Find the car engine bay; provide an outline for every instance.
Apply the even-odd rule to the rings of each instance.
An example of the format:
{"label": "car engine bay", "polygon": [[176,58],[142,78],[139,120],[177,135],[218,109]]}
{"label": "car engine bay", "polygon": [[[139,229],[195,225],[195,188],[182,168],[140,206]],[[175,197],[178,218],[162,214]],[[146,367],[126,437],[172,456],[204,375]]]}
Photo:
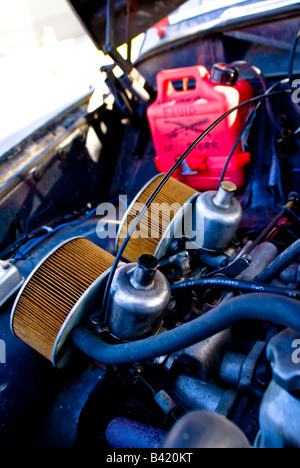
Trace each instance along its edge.
{"label": "car engine bay", "polygon": [[93,93],[62,113],[0,159],[0,307],[0,445],[6,447],[39,448],[84,448],[93,445],[101,450],[124,449],[267,448],[300,448],[300,118],[297,44],[300,34],[299,7],[294,12],[183,38],[141,55],[134,67],[120,61],[123,77],[115,77],[114,66],[102,68],[109,91],[103,102],[91,108]]}

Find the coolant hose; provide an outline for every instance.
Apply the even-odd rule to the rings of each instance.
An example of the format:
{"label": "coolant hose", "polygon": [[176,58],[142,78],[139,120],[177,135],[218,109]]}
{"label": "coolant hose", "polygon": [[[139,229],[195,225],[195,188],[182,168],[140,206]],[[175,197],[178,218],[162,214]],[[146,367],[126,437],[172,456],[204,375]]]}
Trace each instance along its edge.
{"label": "coolant hose", "polygon": [[206,339],[243,320],[252,319],[269,322],[291,328],[300,334],[300,306],[297,300],[274,295],[254,293],[233,298],[223,302],[215,308],[200,317],[173,329],[148,338],[133,342],[112,345],[106,343],[82,326],[75,327],[71,333],[72,343],[90,358],[105,364],[123,364],[142,361],[170,354],[190,346]]}
{"label": "coolant hose", "polygon": [[291,245],[283,252],[264,270],[254,278],[253,282],[265,283],[269,283],[279,275],[295,260],[300,256],[300,239]]}

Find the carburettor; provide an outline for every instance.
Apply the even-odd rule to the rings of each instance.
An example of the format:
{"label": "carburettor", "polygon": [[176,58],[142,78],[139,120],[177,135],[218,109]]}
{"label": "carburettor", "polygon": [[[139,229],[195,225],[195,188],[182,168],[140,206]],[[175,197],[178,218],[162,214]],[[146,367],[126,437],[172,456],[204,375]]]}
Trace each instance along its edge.
{"label": "carburettor", "polygon": [[242,219],[243,213],[242,208],[238,200],[234,197],[237,187],[231,181],[223,181],[217,191],[210,191],[200,194],[197,198],[194,208],[194,214],[197,232],[196,243],[196,247],[202,250],[213,252],[220,252],[226,250],[232,241],[236,233]]}
{"label": "carburettor", "polygon": [[111,287],[108,325],[113,336],[125,341],[132,341],[141,339],[157,333],[160,328],[164,314],[168,306],[170,300],[171,294],[169,282],[165,277],[158,269],[158,262],[156,258],[151,255],[142,255],[138,259],[136,264],[128,264],[120,266],[117,270]]}

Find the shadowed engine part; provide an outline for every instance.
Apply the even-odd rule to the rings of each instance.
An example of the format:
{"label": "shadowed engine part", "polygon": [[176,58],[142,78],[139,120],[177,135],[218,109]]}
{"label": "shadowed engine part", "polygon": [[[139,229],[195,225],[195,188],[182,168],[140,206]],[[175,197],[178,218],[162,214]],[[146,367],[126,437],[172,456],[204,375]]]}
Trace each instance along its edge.
{"label": "shadowed engine part", "polygon": [[267,355],[272,367],[273,379],[268,389],[265,394],[260,407],[260,433],[257,439],[257,444],[265,448],[299,448],[300,444],[300,374],[299,357],[300,353],[298,347],[300,345],[299,334],[290,329],[286,329],[274,337],[270,342],[267,349]]}
{"label": "shadowed engine part", "polygon": [[229,421],[221,416],[204,411],[193,411],[180,419],[171,430],[164,443],[164,448],[243,448],[245,449],[250,448],[249,442],[239,428]]}
{"label": "shadowed engine part", "polygon": [[107,440],[111,447],[116,448],[161,448],[167,433],[166,431],[143,424],[124,418],[119,417],[111,421],[106,430],[106,434]]}

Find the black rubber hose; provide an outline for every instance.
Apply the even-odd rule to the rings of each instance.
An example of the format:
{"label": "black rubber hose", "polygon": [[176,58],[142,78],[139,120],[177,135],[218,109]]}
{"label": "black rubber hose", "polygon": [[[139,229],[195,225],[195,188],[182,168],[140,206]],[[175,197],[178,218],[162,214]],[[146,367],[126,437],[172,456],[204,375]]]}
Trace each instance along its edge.
{"label": "black rubber hose", "polygon": [[283,252],[263,271],[254,278],[254,282],[266,283],[270,282],[278,276],[295,260],[300,256],[300,238],[290,246]]}
{"label": "black rubber hose", "polygon": [[261,283],[245,281],[236,279],[229,279],[225,277],[217,277],[213,278],[197,278],[187,281],[180,283],[171,285],[171,290],[174,291],[183,289],[202,288],[207,287],[223,289],[223,290],[238,291],[245,293],[251,293],[258,292],[266,294],[274,294],[296,299],[300,299],[300,291],[296,290],[292,290],[288,289],[265,285]]}
{"label": "black rubber hose", "polygon": [[299,302],[293,299],[285,298],[275,295],[253,293],[224,301],[220,305],[198,318],[173,329],[148,338],[133,342],[113,345],[107,344],[88,330],[81,326],[74,328],[70,335],[72,343],[80,350],[92,359],[105,364],[123,364],[143,361],[166,355],[178,351],[208,338],[242,320],[253,319],[269,322],[291,328],[300,334],[300,307]]}

